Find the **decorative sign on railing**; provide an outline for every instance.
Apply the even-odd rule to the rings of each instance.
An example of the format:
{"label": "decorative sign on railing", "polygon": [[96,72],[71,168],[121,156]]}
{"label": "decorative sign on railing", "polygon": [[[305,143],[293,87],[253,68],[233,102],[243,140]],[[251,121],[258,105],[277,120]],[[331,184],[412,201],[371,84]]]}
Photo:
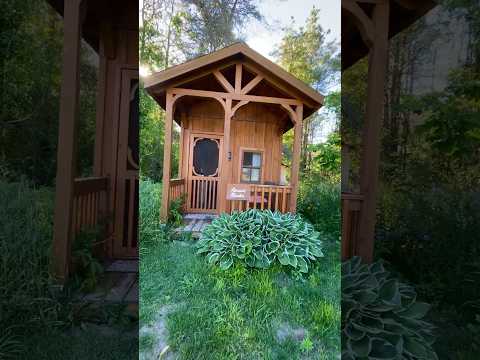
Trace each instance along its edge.
{"label": "decorative sign on railing", "polygon": [[228,184],[227,191],[227,200],[249,200],[250,198],[250,191],[251,193],[250,185],[244,184]]}

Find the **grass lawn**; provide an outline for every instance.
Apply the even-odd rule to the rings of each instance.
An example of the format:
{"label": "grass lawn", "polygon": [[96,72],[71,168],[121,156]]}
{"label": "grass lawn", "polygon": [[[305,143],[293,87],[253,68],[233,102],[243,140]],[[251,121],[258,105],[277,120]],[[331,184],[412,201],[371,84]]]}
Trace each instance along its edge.
{"label": "grass lawn", "polygon": [[64,360],[91,360],[95,359],[110,360],[132,360],[138,358],[138,339],[136,329],[130,329],[127,331],[120,331],[120,329],[111,327],[100,327],[96,328],[88,326],[84,329],[79,328],[74,331],[64,332],[51,330],[43,334],[31,337],[25,345],[29,352],[22,354],[22,359],[29,360],[49,360],[53,359]]}
{"label": "grass lawn", "polygon": [[326,245],[325,255],[303,280],[284,272],[279,265],[267,270],[252,270],[238,264],[224,272],[216,266],[207,264],[204,257],[196,254],[193,240],[157,243],[142,252],[140,264],[140,354],[143,359],[156,358],[159,350],[168,344],[172,352],[181,359],[340,359],[340,266],[338,245]]}

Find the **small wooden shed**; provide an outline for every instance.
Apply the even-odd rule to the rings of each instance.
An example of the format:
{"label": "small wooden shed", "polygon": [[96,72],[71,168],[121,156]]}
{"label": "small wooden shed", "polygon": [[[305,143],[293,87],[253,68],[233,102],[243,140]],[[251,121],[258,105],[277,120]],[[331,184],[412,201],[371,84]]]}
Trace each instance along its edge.
{"label": "small wooden shed", "polygon": [[[251,208],[268,209],[284,212],[296,212],[303,120],[319,109],[323,103],[323,96],[313,89],[243,43],[236,43],[228,47],[154,74],[145,79],[145,89],[166,112],[162,204],[162,218],[167,216],[169,203],[185,193],[185,212],[190,213],[220,213]],[[291,128],[295,130],[290,184],[281,184],[282,153],[282,135]],[[173,120],[181,127],[178,179],[171,179],[171,157]]]}

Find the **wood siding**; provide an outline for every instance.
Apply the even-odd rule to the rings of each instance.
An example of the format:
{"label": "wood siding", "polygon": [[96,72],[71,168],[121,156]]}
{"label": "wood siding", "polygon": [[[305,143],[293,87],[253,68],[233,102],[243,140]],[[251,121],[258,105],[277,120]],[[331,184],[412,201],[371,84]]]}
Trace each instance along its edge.
{"label": "wood siding", "polygon": [[[232,119],[231,126],[231,144],[232,154],[227,183],[240,183],[241,148],[258,149],[263,151],[262,177],[264,182],[270,182],[279,183],[281,178],[282,138],[282,130],[285,125],[285,114],[280,111],[278,105],[269,105],[257,103],[249,103],[239,109]],[[202,99],[202,100],[191,103],[187,111],[175,116],[180,120],[182,133],[181,157],[182,161],[180,177],[185,177],[188,172],[188,155],[190,151],[190,134],[197,132],[209,133],[223,135],[224,127],[224,111],[221,105],[216,100]],[[220,196],[225,197],[225,193]]]}

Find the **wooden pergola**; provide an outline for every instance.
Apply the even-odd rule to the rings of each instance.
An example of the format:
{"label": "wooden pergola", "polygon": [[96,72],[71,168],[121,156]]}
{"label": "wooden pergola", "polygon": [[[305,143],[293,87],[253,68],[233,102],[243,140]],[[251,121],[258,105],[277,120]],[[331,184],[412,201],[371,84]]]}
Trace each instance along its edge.
{"label": "wooden pergola", "polygon": [[[162,218],[166,219],[171,198],[171,169],[172,127],[178,100],[184,97],[209,98],[218,101],[224,110],[222,165],[220,177],[220,212],[229,211],[226,196],[226,188],[231,179],[232,166],[231,162],[231,125],[233,116],[242,107],[250,103],[257,103],[277,105],[284,109],[294,126],[294,138],[291,173],[291,196],[288,210],[294,212],[296,208],[298,191],[303,120],[321,107],[323,103],[323,96],[307,85],[284,70],[279,66],[259,54],[243,43],[237,43],[208,55],[203,56],[152,75],[145,79],[145,87],[149,94],[166,110],[165,129],[163,178],[162,207],[161,212]],[[211,74],[221,85],[224,91],[215,91],[207,90],[209,84],[205,81],[197,87],[189,86],[193,82]],[[251,93],[262,81],[267,83],[271,90],[261,95]],[[242,84],[242,73],[247,69],[256,74],[248,83]],[[226,67],[234,67],[232,79],[228,80],[222,72]],[[283,96],[270,96],[269,92],[274,92]]]}
{"label": "wooden pergola", "polygon": [[386,73],[389,39],[397,34],[423,16],[437,4],[431,0],[342,0],[342,72],[364,57],[368,55],[368,81],[366,111],[363,128],[362,143],[362,155],[360,169],[360,194],[342,193],[342,259],[347,259],[353,256],[360,256],[366,262],[371,262],[373,258],[378,184],[378,174],[380,154],[381,130],[384,108],[384,91],[386,80]]}

